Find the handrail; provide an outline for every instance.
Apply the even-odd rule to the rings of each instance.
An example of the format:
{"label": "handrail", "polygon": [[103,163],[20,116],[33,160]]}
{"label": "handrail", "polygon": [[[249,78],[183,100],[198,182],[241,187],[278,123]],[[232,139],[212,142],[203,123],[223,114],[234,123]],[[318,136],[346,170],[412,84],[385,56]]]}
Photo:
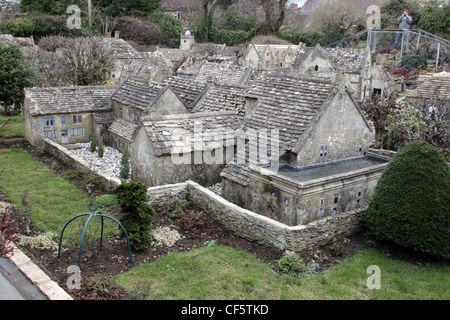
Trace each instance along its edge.
{"label": "handrail", "polygon": [[[370,32],[375,32],[396,33],[400,31],[397,29],[366,29],[352,35],[330,44],[329,44],[324,47],[331,47],[336,45],[361,36]],[[450,41],[425,31],[421,29],[409,29],[408,32],[437,42],[445,46],[450,49]]]}

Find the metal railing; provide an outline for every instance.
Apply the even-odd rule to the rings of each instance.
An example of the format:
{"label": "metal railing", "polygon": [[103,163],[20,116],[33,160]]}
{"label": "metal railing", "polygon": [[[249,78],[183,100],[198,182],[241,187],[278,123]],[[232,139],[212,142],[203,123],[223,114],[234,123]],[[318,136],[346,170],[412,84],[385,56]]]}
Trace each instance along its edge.
{"label": "metal railing", "polygon": [[[420,29],[403,30],[393,29],[366,29],[328,45],[324,47],[334,47],[338,46],[353,47],[359,47],[364,43],[364,45],[374,51],[376,50],[378,44],[380,43],[379,38],[384,34],[396,36],[398,32],[402,32],[402,35],[400,47],[400,56],[402,57],[405,53],[408,54],[412,50],[420,51],[423,47],[427,48],[431,46],[436,46],[436,57],[435,55],[436,63],[436,70],[438,67],[440,62],[445,61],[450,55],[450,41]],[[365,44],[363,41],[365,38]]]}

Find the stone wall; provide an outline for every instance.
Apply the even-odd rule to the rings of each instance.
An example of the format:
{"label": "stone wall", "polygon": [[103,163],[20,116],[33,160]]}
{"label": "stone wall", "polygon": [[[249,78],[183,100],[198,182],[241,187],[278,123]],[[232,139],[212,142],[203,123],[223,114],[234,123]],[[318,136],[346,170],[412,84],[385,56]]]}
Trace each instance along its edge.
{"label": "stone wall", "polygon": [[117,186],[121,183],[120,179],[108,176],[98,171],[84,160],[77,157],[73,154],[67,149],[60,145],[48,139],[43,139],[43,150],[44,152],[61,161],[71,167],[81,172],[85,173],[87,172],[93,176],[95,183],[102,187],[105,191],[110,192]]}
{"label": "stone wall", "polygon": [[288,250],[302,252],[310,250],[332,242],[337,238],[348,236],[361,230],[363,209],[347,212],[333,217],[329,217],[304,225],[291,227],[238,206],[226,200],[207,189],[192,181],[179,184],[149,188],[150,202],[160,204],[165,201],[188,196],[195,206],[204,212],[212,219],[220,223],[233,233],[248,240],[257,242],[265,246],[281,250]]}

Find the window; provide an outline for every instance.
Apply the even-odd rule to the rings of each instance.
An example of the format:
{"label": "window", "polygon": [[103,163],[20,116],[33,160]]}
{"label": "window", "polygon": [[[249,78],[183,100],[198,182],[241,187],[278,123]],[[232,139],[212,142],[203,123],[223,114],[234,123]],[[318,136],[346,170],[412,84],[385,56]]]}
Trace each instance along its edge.
{"label": "window", "polygon": [[362,144],[360,144],[359,147],[359,152],[363,151],[362,150]]}
{"label": "window", "polygon": [[43,137],[46,138],[47,138],[47,131],[44,131],[43,133]]}
{"label": "window", "polygon": [[320,206],[323,206],[324,204],[324,198],[321,198],[320,201]]}
{"label": "window", "polygon": [[322,216],[324,214],[324,210],[325,209],[321,208],[319,210],[319,216]]}
{"label": "window", "polygon": [[81,123],[82,123],[82,117],[81,115],[75,116],[74,114],[73,118],[73,122],[74,124]]}
{"label": "window", "polygon": [[178,12],[174,12],[174,17],[178,19],[180,19],[180,13]]}
{"label": "window", "polygon": [[314,71],[318,71],[319,70],[319,66],[317,64],[316,66],[315,64]]}
{"label": "window", "polygon": [[356,202],[356,208],[360,208],[361,204],[361,199],[358,199]]}
{"label": "window", "polygon": [[334,201],[333,202],[334,204],[338,203],[339,198],[339,194],[335,194],[334,197]]}
{"label": "window", "polygon": [[357,197],[361,197],[362,193],[362,188],[358,188],[357,191]]}
{"label": "window", "polygon": [[323,156],[323,152],[324,150],[322,145],[320,148],[320,154],[321,158]]}
{"label": "window", "polygon": [[57,136],[57,130],[53,130],[53,137],[56,138],[57,138],[58,134]]}
{"label": "window", "polygon": [[335,216],[337,213],[337,208],[333,208],[332,215],[333,216]]}
{"label": "window", "polygon": [[321,158],[322,156],[326,156],[327,154],[327,146],[321,146],[320,149],[320,154]]}
{"label": "window", "polygon": [[61,124],[64,125],[66,124],[66,117],[61,117]]}
{"label": "window", "polygon": [[50,125],[53,126],[54,126],[54,117],[51,117],[50,120]]}
{"label": "window", "polygon": [[324,156],[328,155],[327,154],[327,146],[325,146],[324,149]]}
{"label": "window", "polygon": [[52,131],[48,131],[47,134],[47,135],[49,139],[53,138],[53,132]]}
{"label": "window", "polygon": [[44,125],[45,126],[49,126],[50,125],[49,118],[45,118]]}

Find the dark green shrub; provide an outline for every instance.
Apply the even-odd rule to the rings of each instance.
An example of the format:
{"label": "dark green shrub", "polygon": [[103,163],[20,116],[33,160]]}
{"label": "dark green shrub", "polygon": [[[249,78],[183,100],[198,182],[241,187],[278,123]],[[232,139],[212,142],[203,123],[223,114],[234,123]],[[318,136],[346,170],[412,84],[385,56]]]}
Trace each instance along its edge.
{"label": "dark green shrub", "polygon": [[402,65],[410,71],[414,70],[416,68],[420,68],[421,66],[425,66],[427,65],[427,61],[424,55],[408,55],[402,57]]}
{"label": "dark green shrub", "polygon": [[408,144],[398,152],[385,169],[376,187],[365,216],[365,222],[368,234],[379,240],[383,240],[446,260],[450,259],[450,198],[450,169],[443,157],[436,148],[423,141],[415,141]]}
{"label": "dark green shrub", "polygon": [[120,219],[120,222],[128,233],[130,244],[134,250],[139,251],[146,249],[150,245],[152,240],[151,233],[151,229],[152,217],[155,212],[153,208],[147,204],[148,199],[147,188],[144,184],[132,181],[127,183],[123,183],[114,189],[113,192],[117,197],[120,203],[121,211],[126,214]]}
{"label": "dark green shrub", "polygon": [[294,44],[298,44],[300,42],[304,43],[308,47],[314,46],[321,41],[325,34],[319,30],[310,28],[294,27],[282,27],[278,32],[279,37],[288,41]]}
{"label": "dark green shrub", "polygon": [[98,155],[98,157],[102,158],[104,153],[104,150],[103,141],[102,137],[100,137],[98,145],[98,151],[97,149]]}
{"label": "dark green shrub", "polygon": [[95,152],[95,151],[97,147],[97,143],[95,135],[96,134],[92,134],[90,142],[90,150],[91,152]]}
{"label": "dark green shrub", "polygon": [[125,147],[121,160],[120,171],[120,178],[126,180],[129,178],[129,172],[130,168],[129,161],[128,150],[126,146]]}

